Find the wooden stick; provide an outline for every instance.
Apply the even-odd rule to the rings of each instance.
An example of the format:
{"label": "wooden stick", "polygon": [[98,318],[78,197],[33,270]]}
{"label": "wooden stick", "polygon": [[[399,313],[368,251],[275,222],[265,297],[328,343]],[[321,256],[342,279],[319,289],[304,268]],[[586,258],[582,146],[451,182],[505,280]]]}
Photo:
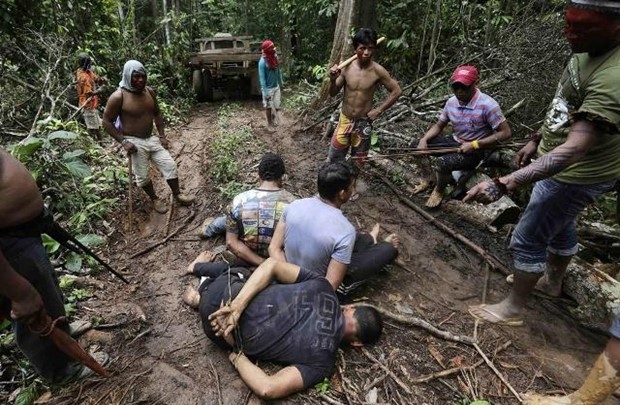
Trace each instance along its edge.
{"label": "wooden stick", "polygon": [[506,275],[512,274],[513,272],[497,259],[490,254],[484,249],[459,233],[456,232],[446,225],[439,221],[433,216],[404,196],[402,192],[390,181],[384,176],[374,171],[371,172],[381,179],[394,193],[399,199],[403,203],[411,208],[426,219],[442,231],[451,236],[468,247],[483,258],[490,266]]}
{"label": "wooden stick", "polygon": [[[444,370],[434,373],[428,374],[410,381],[413,383],[416,384],[424,383],[433,380],[433,379],[445,377],[459,372],[463,370],[471,370],[476,368],[483,364],[485,360],[480,360],[475,363],[469,366],[456,367]],[[507,341],[494,352],[494,356],[495,355],[508,348],[512,343],[512,341]]]}
{"label": "wooden stick", "polygon": [[392,377],[392,378],[407,394],[411,395],[412,393],[411,389],[401,380],[387,367],[383,364],[371,354],[363,347],[361,347],[361,351],[365,356],[378,365],[388,374]]}
{"label": "wooden stick", "polygon": [[173,237],[192,220],[195,216],[195,212],[192,212],[176,230],[162,240],[158,241],[138,252],[133,254],[128,258],[132,259],[146,253],[163,244]]}
{"label": "wooden stick", "polygon": [[475,341],[469,336],[456,335],[450,332],[442,330],[432,325],[428,322],[420,318],[412,316],[406,316],[395,314],[383,308],[374,305],[364,304],[374,308],[383,315],[403,324],[413,325],[426,330],[432,334],[443,339],[469,345],[474,345]]}
{"label": "wooden stick", "polygon": [[520,403],[524,402],[516,391],[503,375],[495,366],[482,350],[477,343],[474,343],[474,347],[478,352],[487,364],[491,369],[500,379],[512,393],[517,399]]}
{"label": "wooden stick", "polygon": [[128,187],[128,214],[129,228],[128,232],[132,234],[133,228],[133,185],[132,187],[133,179],[132,158],[132,154],[128,154],[128,174],[129,178]]}
{"label": "wooden stick", "polygon": [[217,390],[218,396],[218,404],[221,405],[223,404],[222,395],[219,376],[217,372],[211,359],[209,361],[216,383]]}
{"label": "wooden stick", "polygon": [[[354,55],[342,62],[338,65],[338,69],[342,69],[346,67],[350,64],[357,59],[357,55]],[[384,37],[382,37],[377,40],[377,45],[378,45],[383,42],[386,38]]]}

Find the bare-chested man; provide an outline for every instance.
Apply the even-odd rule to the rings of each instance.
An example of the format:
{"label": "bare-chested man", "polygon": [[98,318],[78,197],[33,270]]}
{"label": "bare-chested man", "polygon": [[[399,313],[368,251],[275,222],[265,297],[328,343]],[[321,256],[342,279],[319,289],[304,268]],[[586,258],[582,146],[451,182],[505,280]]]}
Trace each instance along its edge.
{"label": "bare-chested man", "polygon": [[[165,135],[163,118],[153,90],[146,86],[147,75],[144,67],[139,61],[131,60],[124,64],[122,79],[117,90],[109,98],[103,116],[103,124],[108,133],[132,156],[132,166],[137,185],[141,187],[151,199],[155,210],[160,213],[164,213],[168,209],[165,202],[157,197],[148,174],[151,159],[166,180],[177,202],[183,205],[187,205],[193,203],[193,198],[181,193],[177,173],[177,166],[167,149],[168,141]],[[154,121],[159,136],[152,136]]]}
{"label": "bare-chested man", "polygon": [[[49,338],[40,336],[31,330],[28,323],[48,315],[53,319],[66,316],[62,295],[53,275],[53,269],[41,241],[39,224],[43,217],[43,199],[31,175],[23,165],[4,150],[0,148],[0,219],[0,319],[11,317],[14,323],[15,338],[18,346],[41,377],[51,382],[57,383],[83,374],[84,366],[77,365],[65,354],[57,348]],[[69,325],[62,320],[55,325],[68,333]]]}
{"label": "bare-chested man", "polygon": [[[377,35],[375,31],[369,28],[361,28],[352,39],[352,42],[358,59],[341,71],[336,64],[329,70],[330,82],[329,94],[334,97],[344,86],[344,92],[342,110],[337,127],[333,134],[328,154],[328,161],[344,160],[348,150],[351,146],[351,155],[355,160],[356,166],[361,168],[369,150],[371,139],[372,122],[396,102],[402,92],[399,85],[382,66],[372,60],[377,48]],[[377,84],[382,84],[390,93],[383,103],[377,107],[373,109],[373,97]]]}

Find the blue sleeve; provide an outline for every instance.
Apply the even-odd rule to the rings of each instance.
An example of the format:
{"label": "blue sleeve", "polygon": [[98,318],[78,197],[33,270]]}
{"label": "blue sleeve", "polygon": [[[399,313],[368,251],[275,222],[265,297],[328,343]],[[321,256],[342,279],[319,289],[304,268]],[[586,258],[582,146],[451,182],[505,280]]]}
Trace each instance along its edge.
{"label": "blue sleeve", "polygon": [[355,244],[356,234],[354,228],[343,237],[337,244],[331,257],[335,260],[341,263],[346,264],[350,264],[353,249]]}
{"label": "blue sleeve", "polygon": [[261,89],[264,93],[266,89],[266,63],[264,58],[259,59],[258,68],[258,72]]}

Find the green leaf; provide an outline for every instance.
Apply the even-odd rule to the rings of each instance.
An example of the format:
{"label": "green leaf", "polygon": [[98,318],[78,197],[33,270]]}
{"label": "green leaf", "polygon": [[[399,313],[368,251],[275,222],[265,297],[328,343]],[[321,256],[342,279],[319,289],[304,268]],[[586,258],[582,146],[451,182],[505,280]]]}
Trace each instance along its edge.
{"label": "green leaf", "polygon": [[75,238],[83,244],[89,247],[94,247],[102,245],[107,241],[104,237],[94,234],[82,234],[84,235],[79,235]]}
{"label": "green leaf", "polygon": [[484,400],[476,400],[478,401],[471,402],[470,405],[491,405],[488,401]]}
{"label": "green leaf", "polygon": [[70,173],[76,177],[80,178],[84,178],[93,174],[90,167],[80,160],[72,160],[64,163],[65,166]]}
{"label": "green leaf", "polygon": [[55,131],[49,134],[47,138],[48,142],[56,139],[65,139],[72,140],[77,139],[78,135],[76,133],[68,131],[64,131],[60,130],[61,131]]}
{"label": "green leaf", "polygon": [[76,149],[76,150],[71,151],[63,154],[63,160],[65,161],[69,161],[74,159],[85,154],[86,153],[85,151],[80,149]]}
{"label": "green leaf", "polygon": [[68,258],[66,263],[64,267],[68,270],[74,272],[78,272],[82,267],[82,257],[75,253],[71,253]]}
{"label": "green leaf", "polygon": [[11,148],[11,154],[16,158],[21,161],[23,161],[34,155],[36,151],[37,151],[43,146],[44,142],[41,138],[32,137],[27,139],[22,143],[18,143]]}
{"label": "green leaf", "polygon": [[60,245],[57,241],[53,239],[46,234],[42,234],[42,241],[45,248],[48,254],[51,254],[55,252],[59,249]]}
{"label": "green leaf", "polygon": [[373,131],[371,134],[371,146],[375,146],[377,143],[379,139],[379,138],[376,132]]}
{"label": "green leaf", "polygon": [[15,405],[29,405],[33,404],[39,395],[36,383],[33,383],[26,387],[22,389],[15,399]]}

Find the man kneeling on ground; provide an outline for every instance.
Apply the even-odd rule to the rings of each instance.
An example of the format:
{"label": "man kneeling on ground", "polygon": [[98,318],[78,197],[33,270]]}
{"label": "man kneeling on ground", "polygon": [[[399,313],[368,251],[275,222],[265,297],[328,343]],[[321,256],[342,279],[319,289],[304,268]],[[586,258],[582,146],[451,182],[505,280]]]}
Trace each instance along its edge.
{"label": "man kneeling on ground", "polygon": [[335,290],[345,296],[366,282],[394,260],[398,253],[399,240],[396,234],[389,235],[385,241],[377,242],[379,224],[375,225],[371,233],[356,233],[355,229],[341,211],[341,206],[349,200],[355,189],[355,180],[354,169],[346,162],[333,162],[324,164],[319,171],[317,183],[319,196],[294,201],[285,210],[273,236],[269,249],[270,256],[311,270],[327,278]]}
{"label": "man kneeling on ground", "polygon": [[[295,265],[277,261],[271,258],[263,262],[248,279],[242,275],[247,269],[232,269],[215,279],[206,280],[200,287],[200,300],[199,309],[205,333],[216,344],[226,350],[233,350],[229,358],[243,380],[255,394],[265,399],[280,398],[313,386],[332,374],[339,345],[344,341],[355,347],[375,343],[382,333],[382,322],[380,314],[374,308],[367,306],[348,306],[340,307],[333,288],[323,276]],[[270,376],[252,362],[253,360],[270,361],[285,365],[283,369]],[[221,302],[230,303],[221,308]],[[279,282],[272,285],[274,279]]]}
{"label": "man kneeling on ground", "polygon": [[296,198],[282,187],[285,170],[284,162],[279,155],[272,153],[266,153],[261,159],[258,170],[258,175],[261,182],[259,187],[239,194],[233,200],[226,217],[217,218],[214,222],[225,222],[227,249],[235,255],[231,263],[207,263],[212,261],[215,255],[210,252],[202,252],[187,268],[188,273],[199,275],[207,275],[202,272],[216,268],[226,269],[229,265],[245,267],[255,267],[262,263],[268,256],[268,249],[275,228],[286,206]]}

